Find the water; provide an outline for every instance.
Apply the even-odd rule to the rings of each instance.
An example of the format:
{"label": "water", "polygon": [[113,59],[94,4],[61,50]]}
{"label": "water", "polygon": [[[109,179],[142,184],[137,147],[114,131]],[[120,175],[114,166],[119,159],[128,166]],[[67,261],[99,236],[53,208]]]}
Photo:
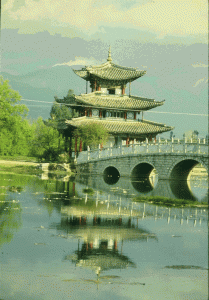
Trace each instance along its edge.
{"label": "water", "polygon": [[[1,285],[0,298],[5,300],[32,299],[162,299],[207,299],[208,267],[208,211],[203,208],[169,208],[134,202],[133,198],[138,195],[154,195],[162,193],[166,196],[175,196],[175,184],[170,186],[167,181],[159,182],[151,190],[139,191],[133,186],[143,187],[142,183],[134,185],[129,179],[120,178],[116,184],[106,184],[102,177],[77,177],[75,181],[68,178],[51,179],[44,175],[43,180],[34,176],[10,175],[0,174],[0,197],[1,217],[0,221],[1,269]],[[187,187],[187,193],[200,200],[204,199],[207,195],[207,187],[206,180],[202,176],[199,180],[192,179]]]}

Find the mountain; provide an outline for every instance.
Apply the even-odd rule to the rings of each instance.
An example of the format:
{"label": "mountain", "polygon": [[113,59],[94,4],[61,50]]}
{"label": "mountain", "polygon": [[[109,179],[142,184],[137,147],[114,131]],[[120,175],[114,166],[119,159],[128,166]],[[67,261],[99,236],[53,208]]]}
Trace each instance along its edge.
{"label": "mountain", "polygon": [[31,72],[25,75],[13,75],[3,72],[1,74],[4,79],[8,79],[11,87],[15,90],[19,92],[23,99],[35,100],[40,101],[44,101],[45,103],[32,101],[28,101],[22,100],[24,104],[28,105],[29,111],[29,117],[35,119],[39,116],[42,116],[44,119],[49,117],[49,114],[52,104],[46,102],[53,102],[55,95],[61,98],[67,95],[68,89],[73,89],[76,94],[79,94],[85,92],[85,82],[75,75],[71,68],[68,66],[57,66],[47,69],[42,69]]}

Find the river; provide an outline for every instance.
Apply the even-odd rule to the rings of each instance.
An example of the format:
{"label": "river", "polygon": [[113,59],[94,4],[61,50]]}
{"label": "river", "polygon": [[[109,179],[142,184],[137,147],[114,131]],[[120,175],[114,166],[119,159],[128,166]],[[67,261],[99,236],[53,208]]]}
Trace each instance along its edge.
{"label": "river", "polygon": [[188,184],[175,182],[159,181],[154,177],[150,182],[134,182],[126,178],[121,178],[116,182],[99,177],[78,176],[74,178],[50,176],[46,173],[42,177],[5,174],[0,174],[0,194],[1,216],[0,222],[1,270],[1,284],[0,299],[8,300],[29,299],[39,300],[52,299],[120,299],[124,300],[133,299],[208,299],[208,210],[204,208],[186,208],[164,207],[134,201],[134,197],[144,195],[162,195],[175,198],[184,193],[184,198],[203,200],[207,199],[207,176],[192,176]]}

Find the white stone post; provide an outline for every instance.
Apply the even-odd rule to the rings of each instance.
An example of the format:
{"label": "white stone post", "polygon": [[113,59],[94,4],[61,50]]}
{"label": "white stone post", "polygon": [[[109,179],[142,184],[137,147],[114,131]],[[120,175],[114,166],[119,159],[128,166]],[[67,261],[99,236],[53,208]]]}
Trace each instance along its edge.
{"label": "white stone post", "polygon": [[198,153],[200,154],[201,147],[200,146],[200,138],[198,138]]}
{"label": "white stone post", "polygon": [[136,140],[134,138],[132,148],[133,153],[136,153],[135,149],[136,145]]}
{"label": "white stone post", "polygon": [[146,150],[147,154],[149,151],[148,146],[149,148],[148,139],[149,138],[146,138]]}
{"label": "white stone post", "polygon": [[184,151],[182,152],[186,153],[187,151],[187,147],[186,142],[187,144],[187,138],[185,137],[184,143],[183,147],[184,145]]}
{"label": "white stone post", "polygon": [[110,156],[112,156],[112,141],[110,144]]}
{"label": "white stone post", "polygon": [[158,143],[158,151],[160,154],[161,151],[160,146],[161,140],[159,136]]}
{"label": "white stone post", "polygon": [[203,144],[205,144],[205,137],[203,140]]}
{"label": "white stone post", "polygon": [[100,150],[101,148],[99,143],[98,150],[98,158],[100,158]]}
{"label": "white stone post", "polygon": [[91,147],[87,146],[87,159],[89,162],[90,158],[90,148]]}
{"label": "white stone post", "polygon": [[171,143],[171,152],[173,153],[174,152],[174,148],[173,144],[174,142],[174,138],[172,136]]}

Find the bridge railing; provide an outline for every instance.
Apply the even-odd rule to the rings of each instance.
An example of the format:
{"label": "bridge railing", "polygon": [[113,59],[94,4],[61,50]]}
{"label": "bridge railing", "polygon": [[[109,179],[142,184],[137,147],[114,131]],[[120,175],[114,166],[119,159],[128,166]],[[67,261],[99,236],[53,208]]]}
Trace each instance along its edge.
{"label": "bridge railing", "polygon": [[86,151],[80,152],[77,159],[77,163],[81,163],[110,157],[118,157],[122,156],[140,154],[144,155],[148,153],[168,153],[201,154],[208,154],[208,145],[204,139],[189,140],[185,139],[184,141],[178,139],[174,140],[175,139],[167,140],[163,140],[159,139],[153,142],[149,142],[147,139],[145,142],[138,142],[134,141],[134,142],[127,145],[122,144],[117,147],[113,147],[112,145],[108,146],[110,147],[102,148],[99,144],[98,149],[92,149],[88,146]]}

